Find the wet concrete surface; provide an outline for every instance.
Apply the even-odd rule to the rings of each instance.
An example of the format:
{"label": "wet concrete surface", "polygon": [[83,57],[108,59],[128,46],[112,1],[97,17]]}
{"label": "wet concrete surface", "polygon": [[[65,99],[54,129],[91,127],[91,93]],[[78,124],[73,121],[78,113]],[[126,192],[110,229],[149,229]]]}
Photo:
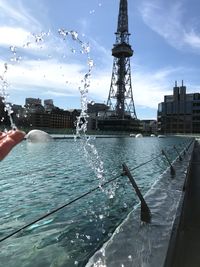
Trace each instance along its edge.
{"label": "wet concrete surface", "polygon": [[180,223],[178,228],[176,240],[171,242],[175,242],[174,246],[173,251],[170,256],[171,258],[165,266],[168,267],[200,267],[200,142],[195,142],[193,154],[193,160],[192,158],[188,187],[187,185],[185,196],[184,204],[180,219]]}

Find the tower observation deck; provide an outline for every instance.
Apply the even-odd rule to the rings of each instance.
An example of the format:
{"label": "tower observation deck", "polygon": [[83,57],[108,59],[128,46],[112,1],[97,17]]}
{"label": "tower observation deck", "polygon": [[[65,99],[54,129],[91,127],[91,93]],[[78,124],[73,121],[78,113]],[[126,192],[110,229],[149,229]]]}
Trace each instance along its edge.
{"label": "tower observation deck", "polygon": [[112,52],[112,56],[114,57],[112,74],[111,78],[111,82],[107,104],[109,111],[105,117],[104,122],[99,120],[99,125],[101,129],[118,130],[133,130],[134,127],[138,129],[138,122],[135,109],[133,97],[131,79],[131,74],[130,59],[133,54],[133,50],[129,42],[129,38],[130,34],[128,30],[128,0],[120,0],[119,9],[117,31],[115,34],[116,36],[116,41],[113,47]]}

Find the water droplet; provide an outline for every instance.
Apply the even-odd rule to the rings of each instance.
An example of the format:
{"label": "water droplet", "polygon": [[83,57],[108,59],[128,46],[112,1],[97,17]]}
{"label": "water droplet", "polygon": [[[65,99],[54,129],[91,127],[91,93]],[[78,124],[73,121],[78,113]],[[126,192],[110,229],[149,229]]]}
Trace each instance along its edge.
{"label": "water droplet", "polygon": [[104,215],[99,215],[100,220],[102,220],[104,217]]}
{"label": "water droplet", "polygon": [[128,258],[131,262],[132,259],[132,255],[129,255]]}
{"label": "water droplet", "polygon": [[113,199],[114,198],[114,194],[112,193],[109,194],[109,199]]}
{"label": "water droplet", "polygon": [[123,204],[124,208],[127,208],[128,207],[126,203]]}
{"label": "water droplet", "polygon": [[80,234],[78,233],[76,233],[76,238],[78,239]]}
{"label": "water droplet", "polygon": [[83,52],[87,54],[91,53],[90,52],[90,47],[89,43],[83,43],[82,46]]}
{"label": "water droplet", "polygon": [[105,256],[105,249],[101,249],[100,251],[102,254],[102,256]]}
{"label": "water droplet", "polygon": [[60,35],[64,37],[68,35],[68,32],[64,29],[59,29],[58,32]]}
{"label": "water droplet", "polygon": [[72,31],[70,32],[73,40],[77,40],[78,38],[78,33],[76,31]]}
{"label": "water droplet", "polygon": [[10,46],[10,50],[11,52],[16,53],[16,47],[14,46]]}
{"label": "water droplet", "polygon": [[45,32],[42,32],[38,34],[33,34],[31,35],[35,38],[35,42],[37,43],[40,43],[44,41],[44,38],[46,34]]}
{"label": "water droplet", "polygon": [[86,237],[89,241],[91,238],[91,236],[87,235],[86,236]]}
{"label": "water droplet", "polygon": [[94,63],[92,59],[89,59],[88,61],[88,65],[90,68],[94,66]]}

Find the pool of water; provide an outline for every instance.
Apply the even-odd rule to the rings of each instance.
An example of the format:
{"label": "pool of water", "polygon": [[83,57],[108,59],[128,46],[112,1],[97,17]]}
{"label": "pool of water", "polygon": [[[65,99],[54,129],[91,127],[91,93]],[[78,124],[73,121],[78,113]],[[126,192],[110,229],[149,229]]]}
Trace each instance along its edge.
{"label": "pool of water", "polygon": [[[84,266],[89,258],[109,239],[116,228],[126,217],[129,212],[134,208],[138,201],[127,177],[122,175],[112,183],[90,194],[55,214],[31,226],[1,243],[0,266],[17,267],[56,266],[61,267]],[[13,149],[9,156],[1,162],[0,187],[0,239],[13,231],[34,220],[46,213],[72,200],[86,192],[98,186],[101,182],[96,176],[92,164],[84,154],[81,140],[64,139],[42,144],[33,144],[25,141]],[[171,161],[177,157],[177,153],[173,148],[174,144],[180,152],[189,140],[182,137],[154,138],[146,138],[98,138],[91,141],[98,153],[99,157],[94,165],[98,165],[98,160],[102,160],[104,164],[104,176],[106,181],[122,174],[122,163],[126,163],[128,167],[132,169],[160,154],[162,149],[166,150]],[[169,165],[161,155],[148,164],[136,169],[132,173],[143,193],[147,192]]]}

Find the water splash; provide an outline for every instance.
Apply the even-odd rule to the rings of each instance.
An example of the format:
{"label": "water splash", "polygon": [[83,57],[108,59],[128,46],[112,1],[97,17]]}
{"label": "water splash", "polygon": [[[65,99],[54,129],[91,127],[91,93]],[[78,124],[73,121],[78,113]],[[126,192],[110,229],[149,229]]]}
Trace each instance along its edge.
{"label": "water splash", "polygon": [[[104,174],[104,164],[99,155],[94,143],[94,139],[87,136],[88,116],[87,110],[89,103],[94,104],[94,101],[90,101],[88,95],[88,90],[90,86],[90,82],[93,68],[94,66],[94,62],[90,55],[90,44],[81,40],[77,31],[71,30],[69,31],[61,27],[58,31],[58,36],[65,41],[71,40],[79,45],[79,49],[72,47],[69,49],[73,53],[77,53],[78,50],[82,54],[86,55],[87,70],[78,86],[78,89],[80,93],[81,111],[80,116],[77,117],[76,128],[76,134],[75,138],[79,138],[85,155],[90,165],[94,171],[96,176],[99,180],[99,185],[102,189],[102,185],[105,181]],[[45,42],[49,41],[47,39],[51,34],[50,29],[48,32],[32,33],[22,46],[23,49],[35,48],[35,46],[41,48],[45,48]],[[5,108],[8,113],[12,127],[16,127],[13,121],[11,114],[13,113],[11,105],[8,103],[7,99],[8,83],[5,77],[7,73],[7,63],[5,63],[5,68],[4,72],[2,76],[0,76],[2,81],[2,95],[5,100]],[[21,48],[12,45],[9,47],[11,54],[10,62],[14,63],[22,61],[23,57],[19,55]],[[48,51],[47,59],[53,58]],[[42,75],[44,80],[48,77],[44,74]],[[64,81],[65,84],[70,84],[70,81]],[[109,194],[112,199],[113,196],[113,192]],[[63,55],[63,58],[66,58],[66,55]]]}
{"label": "water splash", "polygon": [[[15,126],[12,116],[12,112],[13,114],[11,103],[8,102],[8,100],[9,94],[7,93],[8,91],[9,84],[7,80],[8,64],[6,63],[4,63],[4,69],[2,75],[0,75],[1,86],[1,90],[0,94],[2,98],[2,102],[4,103],[4,109],[7,114],[8,114],[11,126],[12,129],[16,129],[16,124]],[[1,122],[3,119],[5,118],[1,118]]]}
{"label": "water splash", "polygon": [[86,54],[87,58],[87,65],[88,69],[84,76],[78,89],[79,89],[81,96],[81,111],[80,116],[77,117],[76,128],[76,134],[75,139],[78,137],[80,140],[85,155],[89,163],[95,172],[96,176],[99,180],[99,185],[102,190],[102,185],[105,181],[104,174],[104,164],[100,157],[96,148],[93,143],[94,139],[86,135],[87,131],[88,119],[88,112],[87,114],[88,104],[90,103],[94,104],[94,101],[89,101],[88,92],[90,85],[91,76],[93,67],[94,67],[94,62],[92,58],[91,60],[90,53],[90,47],[89,43],[82,42],[77,32],[75,31],[68,31],[64,29],[59,29],[58,32],[62,37],[65,40],[67,36],[71,36],[72,40],[76,41],[81,47],[81,53]]}
{"label": "water splash", "polygon": [[81,41],[79,37],[77,32],[73,31],[67,31],[64,29],[59,29],[59,33],[65,40],[67,36],[71,36],[73,40],[78,42],[81,46],[81,53],[86,54],[87,58],[87,62],[88,70],[81,81],[82,85],[78,88],[80,92],[81,96],[81,111],[80,116],[77,117],[76,128],[76,134],[75,139],[79,138],[82,145],[81,146],[88,161],[92,169],[94,170],[95,174],[99,181],[99,186],[102,191],[106,193],[106,194],[110,199],[115,196],[116,184],[113,184],[113,186],[107,188],[103,188],[102,185],[105,181],[104,168],[104,163],[101,159],[94,143],[94,138],[90,136],[87,136],[87,131],[88,119],[89,117],[87,111],[89,103],[93,105],[96,103],[89,100],[88,94],[88,90],[90,86],[90,82],[91,78],[92,70],[94,66],[94,61],[90,57],[90,47],[89,43],[85,43]]}

